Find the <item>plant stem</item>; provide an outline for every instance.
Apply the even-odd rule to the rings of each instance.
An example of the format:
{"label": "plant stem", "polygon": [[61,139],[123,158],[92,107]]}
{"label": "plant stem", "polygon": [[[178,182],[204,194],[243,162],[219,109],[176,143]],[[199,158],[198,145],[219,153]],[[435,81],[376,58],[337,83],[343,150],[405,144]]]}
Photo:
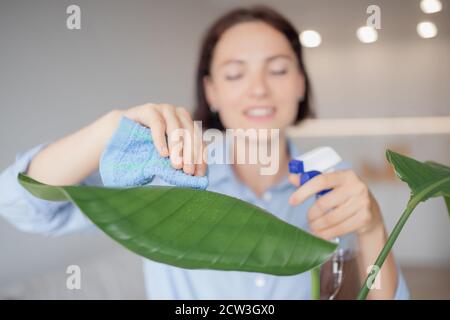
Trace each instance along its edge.
{"label": "plant stem", "polygon": [[[391,233],[387,241],[375,262],[375,263],[364,282],[363,286],[360,291],[357,298],[359,300],[365,300],[369,292],[370,288],[382,266],[384,262],[391,250],[402,229],[409,217],[412,212],[417,205],[419,201],[410,201],[407,206]],[[374,279],[370,283],[369,282],[370,279]]]}
{"label": "plant stem", "polygon": [[316,267],[311,270],[311,296],[313,300],[320,300],[320,266]]}

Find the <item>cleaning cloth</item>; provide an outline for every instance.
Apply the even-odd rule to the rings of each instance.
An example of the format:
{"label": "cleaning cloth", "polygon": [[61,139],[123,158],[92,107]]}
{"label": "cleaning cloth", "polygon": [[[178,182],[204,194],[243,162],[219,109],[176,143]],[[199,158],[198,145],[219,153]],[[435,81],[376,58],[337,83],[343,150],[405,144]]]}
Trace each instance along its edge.
{"label": "cleaning cloth", "polygon": [[103,152],[100,160],[99,169],[102,181],[105,186],[118,187],[129,187],[134,186],[147,185],[151,183],[155,176],[160,178],[171,185],[200,189],[206,189],[208,185],[208,180],[207,176],[199,177],[186,174],[181,170],[178,170],[172,167],[169,158],[160,156],[154,144],[151,134],[151,130],[126,117],[122,117],[118,127]]}

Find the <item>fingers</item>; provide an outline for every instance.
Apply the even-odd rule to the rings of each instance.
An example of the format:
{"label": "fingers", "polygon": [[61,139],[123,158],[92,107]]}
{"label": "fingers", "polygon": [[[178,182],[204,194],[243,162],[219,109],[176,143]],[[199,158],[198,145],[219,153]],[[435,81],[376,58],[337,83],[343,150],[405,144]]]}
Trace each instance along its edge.
{"label": "fingers", "polygon": [[337,187],[330,192],[321,197],[317,199],[311,207],[308,213],[308,220],[313,221],[327,214],[332,210],[344,204],[350,199],[350,195],[346,192],[345,188]]}
{"label": "fingers", "polygon": [[189,113],[186,109],[167,104],[150,104],[150,103],[127,110],[126,114],[128,117],[142,124],[150,129],[155,146],[159,154],[164,157],[170,157],[171,164],[176,169],[182,169],[187,174],[201,176],[206,175],[206,160],[204,157],[205,144],[204,146],[202,133],[200,128],[195,128],[194,123]]}
{"label": "fingers", "polygon": [[170,160],[172,165],[175,169],[181,169],[183,166],[182,151],[183,153],[183,144],[182,133],[180,121],[178,119],[174,106],[166,105],[160,112],[164,119],[166,124],[166,133],[170,156]]}
{"label": "fingers", "polygon": [[317,236],[327,240],[337,237],[341,236],[354,231],[360,228],[365,224],[364,220],[362,216],[357,214],[354,214],[349,217],[340,223],[329,228],[324,229],[313,233]]}
{"label": "fingers", "polygon": [[294,174],[290,173],[288,177],[289,182],[295,186],[298,187],[300,186],[300,176],[302,175],[298,174]]}
{"label": "fingers", "polygon": [[203,148],[204,148],[201,129],[194,124],[189,113],[183,108],[179,107],[177,108],[171,105],[163,105],[160,111],[166,122],[166,132],[168,139],[171,163],[175,169],[183,169],[184,172],[191,175],[203,176],[206,172],[206,164],[203,160]]}
{"label": "fingers", "polygon": [[207,164],[206,165],[207,158],[204,158],[204,151],[206,148],[206,144],[204,143],[202,134],[201,129],[194,121],[194,138],[195,150],[196,166],[195,175],[198,176],[203,176],[206,174],[206,170]]}
{"label": "fingers", "polygon": [[[368,188],[359,178],[353,170],[343,170],[330,173],[325,173],[317,176],[298,188],[290,197],[289,202],[292,205],[297,205],[303,202],[308,198],[323,190],[332,189],[332,190],[316,200],[308,212],[308,220],[311,231],[318,236],[328,240],[352,232],[364,233],[378,226],[383,225],[379,208],[372,196]],[[289,181],[297,187],[299,184],[300,176],[297,174],[290,174]]]}
{"label": "fingers", "polygon": [[343,204],[325,213],[314,219],[310,218],[313,213],[311,209],[308,215],[309,225],[311,230],[315,233],[334,227],[338,225],[357,213],[359,208],[357,204],[351,198]]}
{"label": "fingers", "polygon": [[292,205],[297,205],[304,202],[308,198],[314,195],[323,190],[331,189],[341,184],[344,175],[342,171],[336,171],[336,172],[320,174],[301,186],[298,190],[293,193],[289,199],[289,203]]}
{"label": "fingers", "polygon": [[193,123],[188,112],[182,108],[177,108],[176,111],[179,120],[184,130],[183,139],[183,171],[187,174],[194,175],[195,171],[195,167],[194,146],[193,140],[194,134],[194,130]]}
{"label": "fingers", "polygon": [[160,113],[153,108],[147,108],[148,115],[144,121],[145,126],[146,125],[150,128],[153,140],[156,148],[162,157],[169,157],[169,150],[167,145],[165,133],[166,133],[166,123]]}
{"label": "fingers", "polygon": [[377,205],[366,185],[362,182],[354,172],[350,170],[345,170],[339,172],[317,176],[301,187],[292,195],[293,201],[303,202],[308,197],[324,189],[333,189],[332,191],[317,199],[308,212],[308,220],[311,231],[318,236],[327,239],[343,235],[350,232],[354,232],[363,233],[374,228],[373,226],[382,225],[381,215]]}

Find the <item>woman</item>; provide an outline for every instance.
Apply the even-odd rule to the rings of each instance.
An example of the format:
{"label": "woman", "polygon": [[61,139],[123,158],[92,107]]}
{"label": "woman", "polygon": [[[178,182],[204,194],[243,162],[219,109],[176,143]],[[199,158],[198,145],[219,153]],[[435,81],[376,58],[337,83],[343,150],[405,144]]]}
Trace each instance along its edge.
{"label": "woman", "polygon": [[[318,176],[300,188],[297,175],[288,177],[288,162],[295,154],[294,147],[286,140],[286,127],[300,121],[310,114],[308,77],[303,62],[297,30],[283,17],[268,7],[233,10],[221,17],[207,32],[202,44],[197,75],[197,108],[194,118],[201,120],[204,128],[229,129],[279,129],[278,151],[279,169],[274,175],[260,175],[261,163],[251,164],[209,165],[209,189],[237,197],[260,206],[284,219],[325,239],[329,239],[352,232],[356,233],[360,250],[357,258],[362,271],[360,278],[364,280],[366,268],[374,261],[386,240],[386,232],[378,204],[366,186],[352,170],[343,170]],[[0,213],[22,230],[52,234],[61,234],[87,227],[90,223],[72,203],[52,203],[33,198],[16,182],[17,172],[25,172],[34,179],[53,185],[100,184],[97,173],[100,156],[122,117],[127,117],[151,129],[157,150],[163,157],[170,157],[174,167],[181,169],[187,174],[201,176],[208,172],[204,159],[193,161],[198,155],[186,148],[177,156],[173,142],[165,138],[181,128],[193,132],[194,124],[188,112],[183,108],[165,104],[146,104],[124,110],[113,110],[86,127],[51,144],[38,146],[17,159],[16,163],[3,173],[0,181],[3,189],[8,191],[1,204]],[[282,277],[253,273],[210,270],[187,270],[144,260],[144,270],[149,298],[166,299],[310,299],[310,273]],[[391,252],[381,271],[380,289],[371,291],[369,298],[376,299],[408,298],[408,291]],[[314,203],[312,196],[323,189],[334,189]],[[235,157],[237,146],[232,144],[229,148],[231,157]],[[198,145],[200,141],[185,141],[185,147],[189,142]]]}

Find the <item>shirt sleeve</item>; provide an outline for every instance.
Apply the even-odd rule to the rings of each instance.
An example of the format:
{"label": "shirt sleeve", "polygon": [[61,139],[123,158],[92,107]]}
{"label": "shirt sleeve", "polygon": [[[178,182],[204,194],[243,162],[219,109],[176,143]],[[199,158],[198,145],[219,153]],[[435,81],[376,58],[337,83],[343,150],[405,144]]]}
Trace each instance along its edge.
{"label": "shirt sleeve", "polygon": [[[33,148],[24,153],[17,155],[14,163],[3,171],[0,175],[0,215],[17,228],[23,231],[27,232],[43,234],[49,236],[55,236],[83,231],[91,231],[95,229],[93,224],[89,220],[74,204],[69,201],[59,201],[59,202],[43,200],[34,196],[21,186],[17,179],[18,173],[25,172],[34,156],[50,143],[44,143]],[[98,184],[97,174],[93,174],[80,184]]]}

